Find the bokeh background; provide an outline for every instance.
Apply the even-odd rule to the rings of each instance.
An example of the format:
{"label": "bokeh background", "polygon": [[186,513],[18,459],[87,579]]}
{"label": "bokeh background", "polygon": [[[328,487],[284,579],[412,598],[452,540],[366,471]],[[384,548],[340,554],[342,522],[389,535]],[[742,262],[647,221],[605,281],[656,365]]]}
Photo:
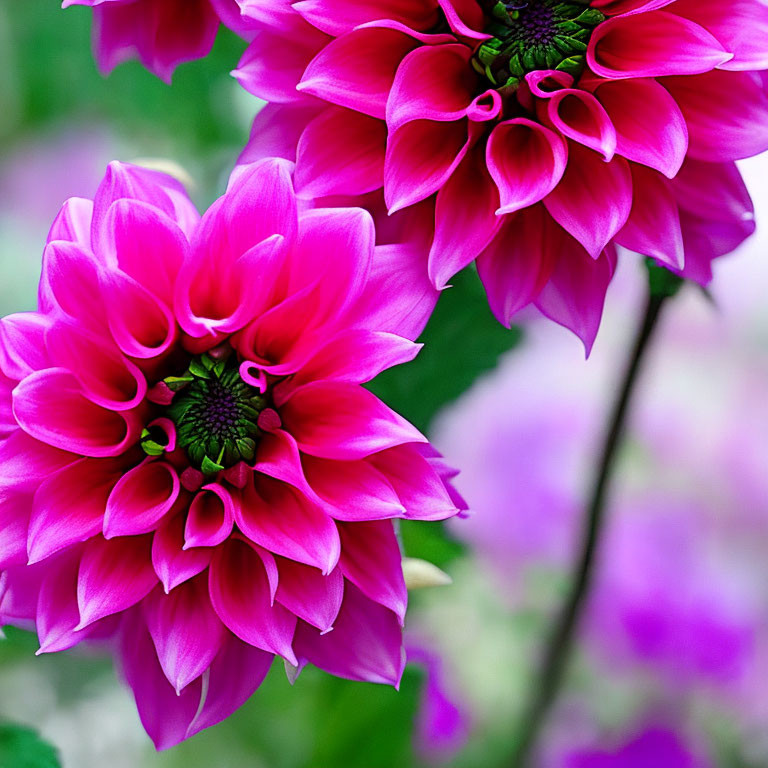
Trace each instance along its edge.
{"label": "bokeh background", "polygon": [[[476,275],[468,269],[445,291],[423,338],[427,346],[416,361],[379,377],[371,387],[430,436],[451,462],[464,470],[457,483],[474,515],[447,525],[404,522],[401,533],[405,555],[430,560],[453,576],[453,585],[413,592],[406,631],[411,663],[399,690],[338,680],[309,668],[292,687],[277,663],[257,695],[230,720],[163,754],[156,754],[140,726],[133,702],[104,656],[81,652],[35,657],[35,637],[9,628],[0,644],[0,768],[92,768],[203,768],[372,768],[446,765],[479,767],[505,765],[516,718],[534,676],[546,625],[564,592],[581,510],[605,419],[642,301],[644,276],[640,260],[625,254],[609,299],[601,335],[587,364],[577,338],[533,318],[523,318],[525,329],[503,330],[490,316]],[[711,295],[687,286],[669,310],[645,374],[613,494],[598,578],[565,689],[542,740],[538,763],[551,768],[768,768],[768,240],[761,232],[737,254],[720,261]],[[174,164],[188,178],[193,199],[203,208],[221,193],[259,105],[229,77],[245,45],[223,29],[209,58],[179,67],[170,89],[135,63],[122,64],[107,80],[97,74],[90,52],[90,13],[84,7],[61,11],[56,0],[0,0],[0,314],[33,309],[42,248],[49,224],[67,196],[91,196],[109,159]],[[768,157],[743,164],[759,216],[768,217]],[[30,727],[59,752],[55,754],[21,727]]]}

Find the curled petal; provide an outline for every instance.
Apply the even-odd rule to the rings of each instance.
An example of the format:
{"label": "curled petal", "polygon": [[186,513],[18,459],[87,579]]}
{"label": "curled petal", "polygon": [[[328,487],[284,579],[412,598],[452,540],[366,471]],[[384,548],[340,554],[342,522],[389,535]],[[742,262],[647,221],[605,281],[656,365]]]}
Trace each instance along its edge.
{"label": "curled petal", "polygon": [[499,190],[500,204],[497,214],[511,213],[540,201],[555,188],[560,181],[566,168],[568,153],[566,142],[554,132],[526,118],[517,118],[499,124],[492,132],[487,145],[487,155],[488,169]]}

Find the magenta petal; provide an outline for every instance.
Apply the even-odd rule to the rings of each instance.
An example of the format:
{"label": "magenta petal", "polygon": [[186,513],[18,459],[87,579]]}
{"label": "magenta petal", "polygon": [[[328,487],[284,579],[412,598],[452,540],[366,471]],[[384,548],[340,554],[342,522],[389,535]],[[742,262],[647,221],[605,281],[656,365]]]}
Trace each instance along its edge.
{"label": "magenta petal", "polygon": [[583,90],[565,88],[555,92],[547,102],[547,111],[552,124],[565,136],[601,154],[606,161],[610,161],[616,151],[617,141],[616,129],[606,111],[597,99],[591,94]]}
{"label": "magenta petal", "polygon": [[710,162],[726,162],[753,156],[768,149],[768,91],[759,73],[714,71],[695,78],[667,78],[662,81],[679,105],[688,126],[689,136],[689,157]]}
{"label": "magenta petal", "polygon": [[384,175],[385,200],[390,214],[424,200],[439,190],[452,174],[468,151],[470,145],[467,120],[462,119],[454,122],[438,122],[427,120],[414,120],[403,125],[388,136]]}
{"label": "magenta petal", "polygon": [[153,536],[151,557],[154,569],[166,592],[170,592],[174,588],[206,569],[211,560],[213,549],[196,547],[188,550],[183,549],[184,541],[185,513],[180,513],[162,524]]}
{"label": "magenta petal", "polygon": [[143,601],[144,615],[157,652],[157,656],[168,680],[179,693],[203,673],[210,666],[222,645],[226,630],[211,606],[208,594],[208,580],[205,575],[200,575],[171,590],[170,594],[166,594],[158,587]]}
{"label": "magenta petal", "polygon": [[634,196],[632,211],[626,226],[616,235],[616,242],[622,246],[646,256],[654,258],[673,269],[679,270],[683,268],[685,256],[679,210],[668,181],[658,173],[643,166],[632,164]]}
{"label": "magenta petal", "polygon": [[[500,206],[498,188],[489,173],[482,144],[469,150],[459,166],[438,192],[435,213],[435,233],[430,252],[428,266],[430,279],[436,288],[443,289],[451,277],[470,263],[492,239],[501,224],[501,220],[495,213]],[[472,199],[472,204],[467,206],[467,199]]]}
{"label": "magenta petal", "polygon": [[384,119],[387,99],[395,78],[396,72],[404,56],[418,45],[417,41],[402,32],[386,28],[370,27],[351,31],[332,41],[310,62],[298,87],[301,91],[337,105],[361,112],[375,118]]}
{"label": "magenta petal", "polygon": [[490,307],[497,320],[507,327],[511,326],[515,314],[535,300],[550,276],[557,244],[557,232],[559,228],[554,225],[542,204],[538,204],[512,214],[502,217],[502,225],[497,235],[477,258],[478,273],[486,291]]}
{"label": "magenta petal", "polygon": [[43,480],[64,466],[74,463],[80,457],[74,454],[59,450],[35,439],[21,429],[17,429],[6,439],[0,443],[0,488],[12,488],[18,491],[34,491]]}
{"label": "magenta petal", "polygon": [[202,690],[201,680],[188,686],[179,695],[168,681],[160,665],[151,636],[139,611],[135,611],[124,618],[121,636],[120,655],[124,677],[133,691],[141,722],[158,750],[168,749],[183,740],[200,706]]}
{"label": "magenta petal", "polygon": [[289,560],[280,558],[278,562],[279,578],[276,600],[299,618],[323,632],[331,629],[341,607],[344,589],[344,579],[339,568],[334,569],[330,574],[324,575],[317,569]]}
{"label": "magenta petal", "polygon": [[110,341],[86,331],[78,324],[61,319],[46,330],[45,340],[50,353],[50,367],[65,367],[76,377],[89,400],[109,410],[124,411],[137,407],[143,400],[147,391],[147,383],[145,377],[136,365],[123,357]]}
{"label": "magenta petal", "polygon": [[352,582],[369,598],[394,612],[403,625],[408,599],[402,568],[402,556],[392,521],[384,520],[338,524],[342,542],[342,556],[340,562],[340,568],[345,578]]}
{"label": "magenta petal", "polygon": [[255,485],[251,484],[244,489],[235,511],[238,528],[253,542],[274,553],[317,568],[326,573],[330,572],[337,564],[340,552],[340,543],[335,524],[323,509],[291,486],[260,474]]}
{"label": "magenta petal", "polygon": [[608,20],[598,26],[592,36],[587,53],[587,62],[594,73],[608,79],[663,76],[668,75],[691,75],[707,72],[728,61],[733,57],[712,34],[696,23],[664,11],[657,10],[630,16],[620,16]]}
{"label": "magenta petal", "polygon": [[500,207],[497,213],[510,213],[529,206],[541,200],[555,188],[563,176],[568,158],[568,148],[562,137],[553,131],[526,118],[516,118],[504,122],[495,127],[490,136],[487,147],[487,157],[488,169],[499,189]]}
{"label": "magenta petal", "polygon": [[476,78],[471,70],[470,59],[472,55],[471,49],[464,45],[420,46],[406,55],[399,66],[387,101],[386,120],[389,131],[393,133],[401,126],[413,120],[454,121],[464,117],[468,107],[476,95]]}
{"label": "magenta petal", "polygon": [[108,410],[86,399],[75,377],[67,369],[52,368],[36,372],[20,383],[13,393],[13,409],[17,422],[30,435],[52,446],[91,457],[115,456],[121,454],[137,439],[141,426],[135,412],[119,413]]}
{"label": "magenta petal", "polygon": [[322,458],[349,460],[361,458],[383,449],[408,442],[427,442],[426,438],[400,416],[390,409],[371,393],[357,385],[346,382],[321,382],[309,383],[295,391],[281,409],[281,417],[285,427],[295,438],[302,452]]}
{"label": "magenta petal", "polygon": [[189,247],[186,237],[178,225],[166,214],[152,205],[134,200],[121,199],[112,204],[107,213],[105,225],[107,241],[103,246],[110,255],[114,266],[125,272],[167,304],[171,304],[173,300],[173,287]]}
{"label": "magenta petal", "polygon": [[334,630],[325,634],[301,621],[298,625],[294,642],[297,654],[300,658],[336,676],[348,679],[393,685],[398,687],[405,663],[405,657],[400,626],[394,613],[364,596],[360,590],[351,583],[346,583],[341,611],[334,624]]}
{"label": "magenta petal", "polygon": [[[55,218],[47,237],[48,242],[60,240],[76,243],[87,250],[91,248],[91,223],[93,208],[93,201],[75,196],[65,201],[60,211]],[[41,305],[38,309],[42,312],[47,312],[51,307]]]}
{"label": "magenta petal", "polygon": [[387,479],[391,483],[406,511],[405,517],[409,519],[433,520],[442,520],[457,514],[458,510],[453,502],[444,482],[429,460],[420,452],[420,446],[411,444],[399,446],[376,454],[368,459]]}
{"label": "magenta petal", "polygon": [[627,221],[632,206],[632,178],[627,162],[622,157],[616,157],[609,163],[604,162],[596,153],[572,141],[569,146],[569,160],[562,182],[544,199],[544,204],[554,219],[568,232],[579,241],[593,258],[597,257]]}
{"label": "magenta petal", "polygon": [[408,362],[415,358],[422,346],[402,337],[393,334],[363,329],[350,329],[342,331],[331,339],[311,358],[302,367],[291,380],[292,387],[297,387],[314,380],[328,380],[358,383],[368,382],[384,370],[397,365]]}
{"label": "magenta petal", "polygon": [[87,326],[93,329],[103,328],[106,314],[99,288],[99,269],[92,254],[72,242],[52,241],[46,245],[43,255],[42,273],[38,293],[38,300],[41,307],[48,311],[57,307],[68,315],[81,321]]}
{"label": "magenta petal", "polygon": [[565,238],[561,244],[561,249],[550,279],[539,295],[536,305],[544,315],[575,333],[583,342],[588,356],[595,339],[600,323],[606,292],[614,273],[616,262],[615,249],[605,251],[595,260],[573,239]]}
{"label": "magenta petal", "polygon": [[78,602],[81,620],[79,627],[83,628],[101,618],[126,610],[144,598],[158,582],[151,561],[151,536],[136,537],[123,537],[107,541],[101,537],[90,539],[86,545],[80,565],[78,584]]}
{"label": "magenta petal", "polygon": [[625,158],[655,169],[672,179],[678,172],[688,149],[688,127],[681,111],[675,100],[666,89],[653,79],[633,79],[625,81],[604,81],[597,89],[596,96],[611,118],[616,130],[616,151]]}
{"label": "magenta petal", "polygon": [[293,8],[310,23],[330,35],[339,36],[364,23],[384,19],[390,19],[407,25],[415,30],[427,30],[434,26],[437,20],[437,0],[429,0],[415,3],[411,0],[302,0],[293,4]]}
{"label": "magenta petal", "polygon": [[46,563],[44,576],[41,582],[37,605],[36,629],[40,643],[38,654],[58,652],[72,647],[87,637],[91,628],[84,630],[75,630],[80,620],[77,599],[77,585],[80,551],[76,548],[57,559],[55,563]]}
{"label": "magenta petal", "polygon": [[210,668],[204,704],[189,727],[186,736],[190,737],[196,733],[221,721],[228,717],[247,700],[260,685],[268,672],[274,658],[273,654],[261,650],[243,642],[229,633]]}
{"label": "magenta petal", "polygon": [[0,319],[0,372],[17,381],[22,379],[34,371],[50,367],[50,359],[45,346],[45,334],[51,323],[51,317],[35,312],[27,312],[8,315]]}
{"label": "magenta petal", "polygon": [[386,124],[382,121],[348,109],[332,107],[323,111],[307,125],[300,138],[297,149],[296,182],[297,192],[301,197],[314,198],[332,195],[355,195],[367,193],[383,186],[384,180],[383,174],[387,133]]}
{"label": "magenta petal", "polygon": [[191,502],[187,518],[184,535],[185,541],[184,550],[196,547],[214,547],[223,542],[231,534],[235,517],[235,506],[231,495],[227,488],[217,483],[213,483],[204,486]]}
{"label": "magenta petal", "polygon": [[250,545],[237,539],[231,539],[216,549],[209,571],[209,588],[211,600],[216,612],[225,625],[243,641],[263,650],[280,655],[296,666],[297,661],[291,645],[296,625],[296,618],[281,606],[272,603],[270,587],[262,560]]}
{"label": "magenta petal", "polygon": [[33,563],[44,559],[56,552],[78,542],[84,541],[98,534],[102,529],[107,500],[124,469],[124,462],[120,460],[85,458],[63,468],[43,481],[36,491],[32,505],[28,542],[29,562]]}
{"label": "magenta petal", "polygon": [[374,519],[384,519],[405,516],[406,511],[387,477],[365,460],[351,461],[335,461],[305,456],[304,463],[307,479],[314,489],[330,506],[328,512],[334,519],[354,521]]}
{"label": "magenta petal", "polygon": [[180,488],[179,478],[174,468],[168,463],[161,461],[146,461],[125,474],[114,487],[107,502],[103,530],[107,539],[117,536],[131,536],[145,533],[155,530],[162,519],[172,508],[179,494]]}
{"label": "magenta petal", "polygon": [[12,490],[2,490],[0,494],[0,569],[5,569],[17,565],[24,565],[27,561],[27,540],[32,499],[31,494]]}

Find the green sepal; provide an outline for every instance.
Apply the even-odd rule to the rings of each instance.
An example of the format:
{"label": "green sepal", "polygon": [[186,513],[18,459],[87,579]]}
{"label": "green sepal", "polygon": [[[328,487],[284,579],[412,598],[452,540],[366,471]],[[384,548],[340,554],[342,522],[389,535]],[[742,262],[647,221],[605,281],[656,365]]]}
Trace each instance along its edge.
{"label": "green sepal", "polygon": [[202,459],[201,466],[201,471],[206,475],[212,475],[216,474],[224,469],[224,466],[216,463],[210,459],[206,454]]}
{"label": "green sepal", "polygon": [[646,258],[645,262],[648,273],[650,294],[655,297],[672,297],[678,293],[685,281],[682,277],[673,273],[668,269],[650,258]]}

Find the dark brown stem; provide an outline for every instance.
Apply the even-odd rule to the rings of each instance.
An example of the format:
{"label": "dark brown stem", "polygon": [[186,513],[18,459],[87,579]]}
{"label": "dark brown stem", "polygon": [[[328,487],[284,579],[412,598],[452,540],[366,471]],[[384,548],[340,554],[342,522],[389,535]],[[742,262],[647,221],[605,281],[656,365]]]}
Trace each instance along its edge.
{"label": "dark brown stem", "polygon": [[594,575],[598,547],[605,518],[607,496],[627,418],[629,408],[643,362],[663,307],[669,295],[652,293],[648,300],[644,318],[637,335],[633,350],[620,392],[612,411],[595,480],[585,518],[581,544],[569,593],[557,616],[547,643],[540,674],[536,678],[530,701],[525,709],[515,744],[511,765],[515,768],[526,766],[560,688],[573,651],[575,638]]}

